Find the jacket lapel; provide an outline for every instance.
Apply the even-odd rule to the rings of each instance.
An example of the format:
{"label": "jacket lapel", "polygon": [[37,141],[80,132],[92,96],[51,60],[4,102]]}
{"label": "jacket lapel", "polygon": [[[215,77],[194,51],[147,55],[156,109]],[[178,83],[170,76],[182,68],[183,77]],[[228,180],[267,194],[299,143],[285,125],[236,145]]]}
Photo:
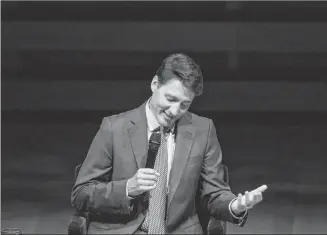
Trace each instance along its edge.
{"label": "jacket lapel", "polygon": [[183,172],[189,156],[190,152],[194,139],[194,129],[191,123],[191,113],[186,113],[179,121],[177,125],[176,145],[172,167],[170,174],[169,181],[169,186],[170,188],[168,196],[168,209],[175,194],[182,176]]}
{"label": "jacket lapel", "polygon": [[135,113],[132,114],[131,123],[132,124],[128,127],[128,131],[131,144],[134,155],[138,168],[143,168],[144,166],[145,168],[148,145],[147,136],[147,126],[146,121],[145,108],[146,102],[145,102],[137,109]]}
{"label": "jacket lapel", "polygon": [[[189,156],[191,148],[193,144],[194,138],[194,129],[192,125],[191,115],[188,111],[178,122],[177,125],[176,144],[173,163],[169,179],[169,184],[170,188],[168,196],[168,202],[167,207],[169,207],[178,187],[180,181]],[[145,168],[148,147],[147,132],[147,127],[145,109],[146,101],[132,114],[130,126],[127,128],[128,130],[130,141],[134,155],[136,163],[139,168]]]}

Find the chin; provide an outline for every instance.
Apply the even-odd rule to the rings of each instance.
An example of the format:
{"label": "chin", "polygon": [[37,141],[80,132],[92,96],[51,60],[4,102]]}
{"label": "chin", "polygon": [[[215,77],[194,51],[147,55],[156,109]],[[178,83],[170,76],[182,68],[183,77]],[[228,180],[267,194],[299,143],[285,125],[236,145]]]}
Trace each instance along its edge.
{"label": "chin", "polygon": [[171,124],[166,121],[160,121],[162,122],[158,123],[164,127],[169,127],[169,125]]}
{"label": "chin", "polygon": [[168,127],[172,124],[166,120],[164,119],[166,118],[160,117],[159,124],[165,127]]}

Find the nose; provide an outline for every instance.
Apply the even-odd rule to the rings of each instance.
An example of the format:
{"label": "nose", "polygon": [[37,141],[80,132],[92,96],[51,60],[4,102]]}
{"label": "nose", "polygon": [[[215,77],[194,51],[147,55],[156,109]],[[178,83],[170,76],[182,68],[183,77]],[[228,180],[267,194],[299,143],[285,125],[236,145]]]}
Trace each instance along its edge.
{"label": "nose", "polygon": [[169,112],[170,110],[170,114],[175,117],[179,115],[180,111],[180,109],[179,105],[173,105],[175,106],[171,106]]}

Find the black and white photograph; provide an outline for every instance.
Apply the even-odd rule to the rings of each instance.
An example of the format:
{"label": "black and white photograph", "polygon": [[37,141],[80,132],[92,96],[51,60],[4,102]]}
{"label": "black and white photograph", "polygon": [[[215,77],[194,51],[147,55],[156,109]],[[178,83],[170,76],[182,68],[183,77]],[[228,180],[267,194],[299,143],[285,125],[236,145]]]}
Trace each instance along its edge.
{"label": "black and white photograph", "polygon": [[1,1],[1,234],[11,235],[38,234],[66,234],[70,235],[113,234],[327,234],[327,1]]}

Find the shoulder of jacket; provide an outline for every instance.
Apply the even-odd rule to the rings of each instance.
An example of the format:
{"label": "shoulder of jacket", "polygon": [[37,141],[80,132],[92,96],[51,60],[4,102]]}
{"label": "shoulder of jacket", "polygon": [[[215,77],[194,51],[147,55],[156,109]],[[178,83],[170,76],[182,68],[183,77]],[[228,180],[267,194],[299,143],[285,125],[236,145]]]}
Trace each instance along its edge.
{"label": "shoulder of jacket", "polygon": [[211,124],[210,125],[211,121],[213,125],[213,121],[209,118],[204,116],[201,116],[197,114],[190,112],[189,112],[191,116],[192,120],[192,122],[193,126],[197,129],[205,129],[207,130]]}
{"label": "shoulder of jacket", "polygon": [[125,122],[129,122],[132,116],[136,111],[137,113],[137,109],[138,108],[134,109],[111,115],[103,117],[103,122],[110,123],[110,124],[112,128],[116,127],[120,128],[124,126],[127,123]]}

